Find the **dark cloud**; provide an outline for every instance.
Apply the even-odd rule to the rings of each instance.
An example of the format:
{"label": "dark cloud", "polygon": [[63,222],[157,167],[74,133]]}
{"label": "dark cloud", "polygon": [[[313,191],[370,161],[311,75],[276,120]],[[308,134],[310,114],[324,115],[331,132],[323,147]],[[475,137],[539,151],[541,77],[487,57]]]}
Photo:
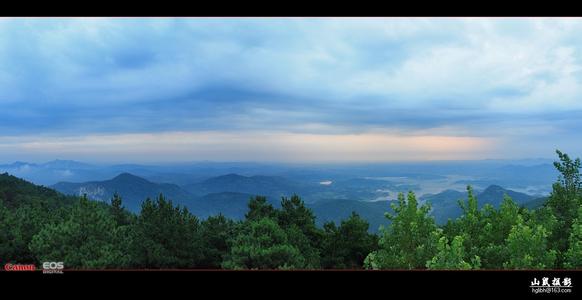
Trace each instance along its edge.
{"label": "dark cloud", "polygon": [[174,131],[241,130],[347,134],[383,129],[410,134],[421,132],[444,132],[449,135],[459,135],[520,137],[532,143],[544,132],[568,139],[579,131],[579,117],[582,110],[579,55],[582,45],[574,37],[582,26],[582,22],[521,20],[455,19],[161,19],[5,19],[0,21],[0,130],[3,135],[74,135],[140,133]]}

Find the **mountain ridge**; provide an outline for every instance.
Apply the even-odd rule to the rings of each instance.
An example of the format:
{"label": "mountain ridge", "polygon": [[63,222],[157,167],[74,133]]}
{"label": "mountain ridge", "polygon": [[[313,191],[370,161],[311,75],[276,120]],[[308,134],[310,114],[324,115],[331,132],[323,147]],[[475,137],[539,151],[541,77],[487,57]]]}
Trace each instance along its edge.
{"label": "mountain ridge", "polygon": [[[266,196],[269,202],[275,206],[279,205],[281,196],[288,197],[295,193],[303,197],[300,191],[292,190],[300,186],[293,186],[289,181],[282,177],[257,175],[253,176],[245,176],[234,173],[227,174],[209,178],[189,186],[195,186],[201,189],[196,194],[178,185],[167,183],[156,183],[128,172],[123,172],[109,180],[80,183],[60,182],[52,186],[58,191],[70,195],[78,195],[87,194],[92,200],[109,201],[115,191],[121,195],[127,208],[135,212],[139,211],[142,202],[147,198],[157,197],[161,193],[175,203],[188,207],[192,213],[204,218],[212,215],[221,214],[236,219],[242,219],[247,210],[248,200],[255,195],[261,195]],[[339,198],[306,203],[318,217],[318,225],[326,221],[339,221],[348,216],[354,210],[370,221],[370,230],[375,231],[380,224],[387,224],[383,213],[390,210],[390,200],[366,201]],[[432,207],[431,213],[439,224],[445,223],[449,218],[453,219],[461,215],[462,211],[457,201],[467,199],[467,192],[448,189],[438,193],[425,195],[418,198],[422,202],[429,202]],[[503,199],[503,195],[508,194],[519,206],[531,202],[536,197],[504,188],[498,185],[490,185],[485,190],[475,193],[480,207],[488,203],[497,208]],[[539,205],[536,202],[530,205]]]}
{"label": "mountain ridge", "polygon": [[124,205],[130,210],[134,211],[138,211],[143,201],[147,198],[154,198],[163,193],[168,198],[173,200],[179,204],[186,204],[195,197],[185,191],[177,185],[166,183],[155,183],[136,175],[127,172],[123,172],[111,179],[102,181],[92,181],[80,183],[66,182],[59,182],[50,186],[54,189],[65,194],[79,196],[86,194],[90,199],[101,201],[109,201],[115,192],[121,195],[124,201]]}

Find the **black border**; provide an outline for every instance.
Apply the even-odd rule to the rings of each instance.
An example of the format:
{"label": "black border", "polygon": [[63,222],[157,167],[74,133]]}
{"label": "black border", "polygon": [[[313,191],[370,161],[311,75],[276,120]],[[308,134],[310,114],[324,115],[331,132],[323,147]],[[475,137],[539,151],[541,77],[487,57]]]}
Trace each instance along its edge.
{"label": "black border", "polygon": [[[580,297],[582,289],[582,270],[574,271],[559,270],[543,271],[422,271],[265,271],[177,270],[84,271],[65,270],[63,274],[44,274],[40,271],[30,272],[14,272],[0,271],[0,281],[3,287],[19,290],[11,284],[15,282],[29,286],[41,285],[56,291],[59,284],[66,288],[74,286],[106,289],[121,288],[137,293],[155,291],[170,294],[186,291],[190,298],[199,298],[208,293],[217,297],[230,295],[238,297],[266,295],[270,298],[314,296],[314,290],[327,298],[335,297],[364,299],[371,294],[385,299],[398,298],[424,294],[432,297],[458,295],[466,298],[491,297]],[[27,3],[1,10],[0,16],[29,16],[142,17],[315,17],[338,16],[363,17],[415,17],[436,16],[445,17],[572,16],[581,11],[567,6],[550,5],[546,3],[530,4],[526,6],[488,6],[483,3],[445,7],[443,3],[427,4],[412,2],[405,5],[386,2],[372,4],[348,2],[317,5],[313,3],[303,6],[297,3],[251,4],[247,2],[221,2],[185,5],[168,3],[145,2],[132,4],[106,4],[97,2],[57,5],[53,2]],[[572,294],[532,294],[529,284],[532,279],[543,277],[571,277],[574,285]],[[90,290],[81,290],[81,294],[90,293]]]}
{"label": "black border", "polygon": [[[376,294],[383,299],[407,298],[418,295],[441,296],[463,296],[467,299],[485,297],[534,297],[555,298],[572,297],[579,298],[582,294],[582,270],[525,270],[432,271],[424,270],[395,270],[379,271],[357,270],[322,270],[306,271],[249,270],[243,271],[209,270],[125,270],[113,271],[65,270],[63,274],[44,274],[39,270],[32,272],[12,272],[0,271],[0,282],[9,286],[10,281],[22,283],[32,286],[42,285],[52,289],[63,287],[80,286],[84,288],[119,289],[134,292],[149,292],[173,293],[179,291],[185,291],[195,299],[203,295],[243,297],[265,294],[273,298],[308,297],[317,293],[328,298],[336,295],[345,299],[351,295],[359,299]],[[572,279],[572,294],[536,294],[531,292],[530,283],[535,278],[541,281],[544,276],[552,279],[556,277],[562,278],[568,277]]]}
{"label": "black border", "polygon": [[14,16],[25,17],[37,17],[41,16],[58,17],[76,16],[85,17],[331,17],[429,17],[433,16],[446,17],[550,17],[554,16],[571,17],[582,16],[582,11],[574,8],[574,2],[563,4],[540,2],[530,2],[526,4],[503,2],[452,2],[448,3],[441,1],[336,1],[323,2],[307,1],[200,1],[174,1],[158,2],[152,1],[118,2],[81,2],[59,3],[52,1],[33,2],[12,2],[9,6],[4,5],[0,13],[0,17]]}

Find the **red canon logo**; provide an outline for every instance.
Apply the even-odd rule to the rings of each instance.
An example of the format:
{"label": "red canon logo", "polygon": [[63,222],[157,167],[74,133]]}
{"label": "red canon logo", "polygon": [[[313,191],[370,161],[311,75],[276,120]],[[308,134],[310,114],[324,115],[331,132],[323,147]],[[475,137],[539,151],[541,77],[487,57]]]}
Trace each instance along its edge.
{"label": "red canon logo", "polygon": [[15,264],[7,263],[9,264],[5,264],[4,269],[7,271],[34,271],[36,270],[36,266],[33,264]]}

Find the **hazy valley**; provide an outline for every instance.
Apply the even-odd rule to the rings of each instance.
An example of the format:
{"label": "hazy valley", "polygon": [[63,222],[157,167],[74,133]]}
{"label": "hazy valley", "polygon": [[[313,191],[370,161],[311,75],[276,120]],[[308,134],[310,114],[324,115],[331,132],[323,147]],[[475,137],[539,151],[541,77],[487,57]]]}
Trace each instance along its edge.
{"label": "hazy valley", "polygon": [[[320,225],[327,221],[339,222],[354,211],[370,222],[370,231],[377,231],[380,225],[386,224],[385,211],[390,209],[390,201],[395,200],[399,192],[414,191],[421,202],[430,202],[435,219],[439,225],[462,214],[457,200],[466,198],[466,186],[473,185],[481,204],[489,203],[497,207],[506,193],[520,205],[533,205],[548,194],[557,175],[550,161],[540,160],[505,161],[465,161],[413,163],[298,165],[247,163],[220,163],[206,162],[165,165],[99,165],[67,160],[57,160],[39,164],[20,162],[0,165],[0,172],[7,172],[35,183],[45,185],[65,194],[79,196],[86,194],[90,199],[109,202],[116,192],[123,198],[125,207],[137,213],[146,197],[153,199],[162,194],[175,203],[188,207],[193,214],[203,218],[219,214],[235,219],[243,219],[249,198],[255,195],[263,195],[277,208],[282,197],[289,197],[294,194],[299,195],[314,212]],[[534,176],[520,177],[525,172]]]}

